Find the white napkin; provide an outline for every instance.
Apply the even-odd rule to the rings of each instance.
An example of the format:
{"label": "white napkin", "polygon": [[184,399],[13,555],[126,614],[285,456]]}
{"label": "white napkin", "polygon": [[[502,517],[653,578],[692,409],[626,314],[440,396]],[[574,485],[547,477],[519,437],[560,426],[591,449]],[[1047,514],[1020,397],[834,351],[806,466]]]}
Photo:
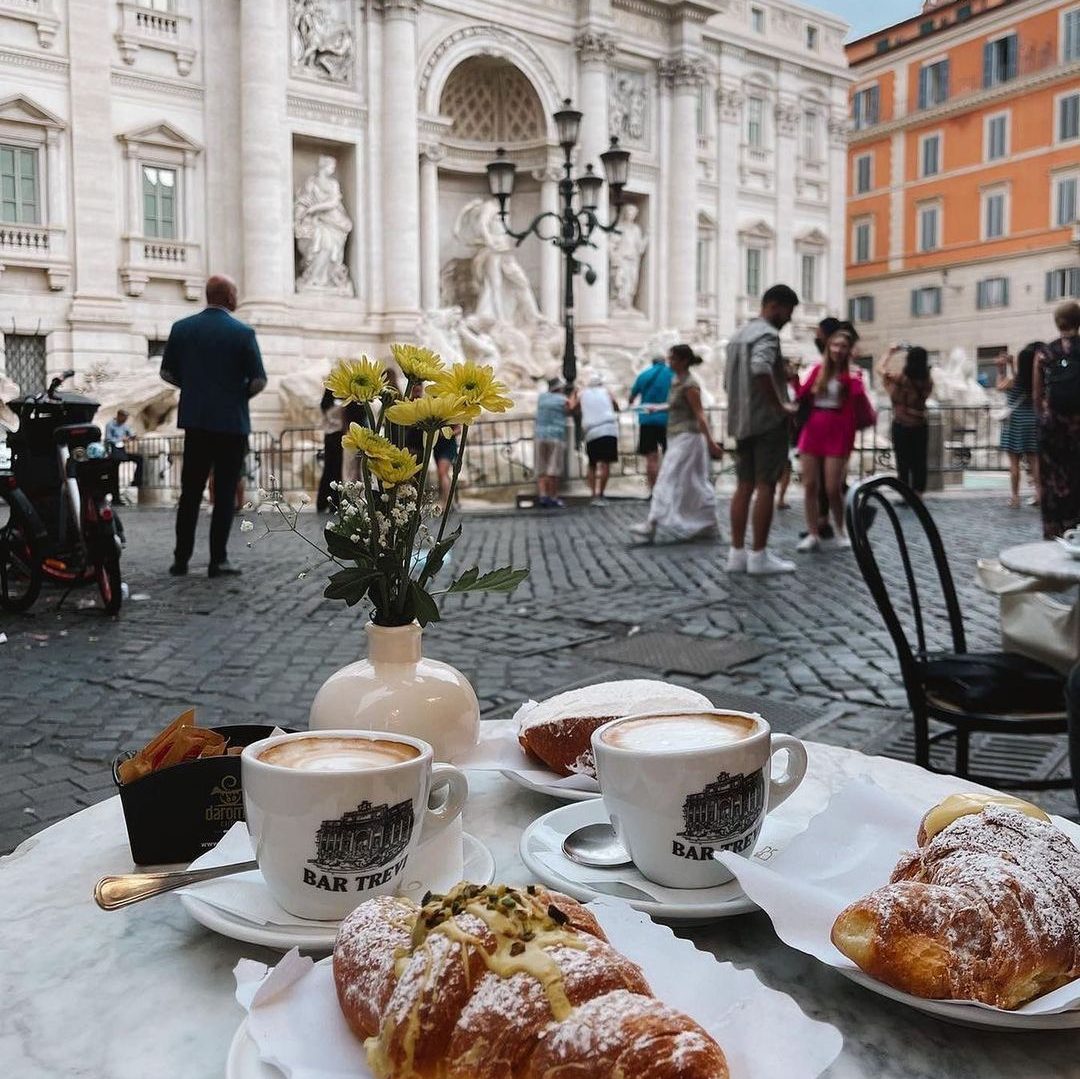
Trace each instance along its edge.
{"label": "white napkin", "polygon": [[[841,1035],[833,1026],[808,1018],[788,995],[765,987],[753,972],[721,962],[618,900],[604,898],[589,904],[614,947],[640,966],[656,997],[699,1022],[723,1047],[732,1075],[768,1079],[815,1079],[837,1058],[843,1045]],[[264,1061],[274,1064],[291,1079],[372,1079],[361,1044],[349,1031],[338,1006],[329,959],[300,971],[291,952],[270,973],[261,965],[244,959],[236,966],[237,1000],[248,1012],[248,1029]]]}
{"label": "white napkin", "polygon": [[[271,895],[260,872],[254,870],[177,889],[177,894],[190,895],[229,914],[256,925],[327,928],[328,922],[301,918],[284,910]],[[463,872],[462,826],[459,818],[438,836],[420,845],[407,867],[401,893],[419,898],[428,887],[445,888],[461,879]],[[190,868],[204,868],[251,860],[255,854],[244,822],[236,822],[215,847],[195,860]]]}
{"label": "white napkin", "polygon": [[464,769],[506,771],[515,773],[531,784],[599,793],[599,786],[595,778],[585,775],[560,776],[528,756],[518,742],[519,718],[522,711],[535,706],[535,702],[524,703],[512,719],[484,721],[480,725],[480,741],[477,745],[455,759],[457,766]]}
{"label": "white napkin", "polygon": [[[809,827],[766,864],[723,852],[713,855],[734,873],[746,894],[768,914],[781,941],[835,968],[854,970],[857,966],[831,944],[831,929],[837,915],[851,903],[886,883],[902,851],[913,848],[921,819],[929,806],[923,801],[884,791],[868,778],[853,780],[834,794],[825,809],[811,820]],[[1051,1014],[1076,1009],[1080,1003],[1080,978],[1008,1014]],[[1077,827],[1059,819],[1054,821],[1076,840]],[[959,1001],[968,1006],[1001,1010],[969,1001]]]}

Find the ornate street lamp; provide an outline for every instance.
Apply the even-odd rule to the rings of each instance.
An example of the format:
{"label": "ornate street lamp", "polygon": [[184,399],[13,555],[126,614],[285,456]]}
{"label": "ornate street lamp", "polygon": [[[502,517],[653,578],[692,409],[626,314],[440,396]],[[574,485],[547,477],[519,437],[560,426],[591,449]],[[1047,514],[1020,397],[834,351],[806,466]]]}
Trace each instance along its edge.
{"label": "ornate street lamp", "polygon": [[[618,137],[612,137],[609,149],[600,155],[604,176],[596,175],[591,162],[575,180],[572,174],[572,155],[580,133],[582,113],[572,108],[570,99],[565,99],[562,109],[554,114],[560,145],[564,153],[563,176],[559,183],[561,210],[542,212],[523,231],[515,231],[509,224],[509,202],[514,186],[516,166],[506,158],[503,148],[496,150],[496,159],[486,166],[491,195],[498,199],[500,219],[507,232],[520,245],[530,234],[557,246],[564,254],[564,316],[565,340],[562,375],[568,386],[575,382],[577,373],[574,334],[574,303],[573,278],[583,270],[586,283],[591,286],[596,280],[596,272],[577,258],[576,253],[582,247],[597,248],[592,238],[596,231],[607,233],[618,232],[617,226],[623,203],[623,192],[628,179],[630,153],[619,146]],[[605,177],[610,190],[614,213],[609,223],[602,223],[596,216]],[[542,225],[549,219],[557,223],[557,231],[545,236]]]}

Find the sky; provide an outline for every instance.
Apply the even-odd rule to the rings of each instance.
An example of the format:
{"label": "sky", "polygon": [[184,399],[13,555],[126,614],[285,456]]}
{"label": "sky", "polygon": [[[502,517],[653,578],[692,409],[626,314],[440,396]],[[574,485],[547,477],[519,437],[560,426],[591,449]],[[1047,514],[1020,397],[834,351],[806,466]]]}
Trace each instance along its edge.
{"label": "sky", "polygon": [[811,6],[837,14],[846,20],[851,26],[851,39],[857,38],[867,33],[898,22],[917,14],[922,8],[921,0],[801,0]]}

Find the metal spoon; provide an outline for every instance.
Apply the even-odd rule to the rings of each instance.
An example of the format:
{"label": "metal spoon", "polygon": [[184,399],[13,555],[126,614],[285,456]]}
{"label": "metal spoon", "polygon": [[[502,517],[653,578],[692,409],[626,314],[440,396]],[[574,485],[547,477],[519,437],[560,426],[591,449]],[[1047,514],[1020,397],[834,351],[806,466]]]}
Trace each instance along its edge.
{"label": "metal spoon", "polygon": [[626,850],[619,842],[611,825],[607,823],[596,823],[581,827],[568,834],[563,840],[562,849],[563,854],[572,861],[589,867],[608,868],[631,864],[632,860]]}
{"label": "metal spoon", "polygon": [[115,910],[184,886],[256,869],[258,865],[257,861],[251,861],[195,870],[107,876],[100,879],[94,888],[94,899],[98,906],[105,910]]}

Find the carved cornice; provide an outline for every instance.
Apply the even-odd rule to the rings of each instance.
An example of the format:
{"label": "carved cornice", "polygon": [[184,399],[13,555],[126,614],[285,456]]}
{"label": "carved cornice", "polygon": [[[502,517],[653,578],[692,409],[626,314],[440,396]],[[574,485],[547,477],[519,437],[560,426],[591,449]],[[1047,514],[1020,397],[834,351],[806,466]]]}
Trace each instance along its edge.
{"label": "carved cornice", "polygon": [[718,113],[722,122],[737,124],[741,122],[743,108],[745,101],[745,97],[741,90],[734,88],[722,88],[716,92],[716,102]]}
{"label": "carved cornice", "polygon": [[617,50],[615,39],[609,34],[597,31],[587,30],[579,34],[575,39],[575,48],[582,63],[587,66],[606,66],[614,57]]}
{"label": "carved cornice", "polygon": [[383,15],[384,19],[416,19],[419,13],[422,0],[374,0],[375,9]]}
{"label": "carved cornice", "polygon": [[533,169],[530,174],[533,179],[541,183],[547,182],[552,183],[560,181],[564,175],[564,170],[556,165],[549,164],[542,168]]}
{"label": "carved cornice", "polygon": [[182,83],[173,80],[145,75],[123,73],[115,71],[110,74],[111,86],[121,89],[137,90],[140,94],[163,94],[188,100],[201,101],[206,96],[203,87],[186,82]]}
{"label": "carved cornice", "polygon": [[700,57],[692,55],[684,55],[676,57],[657,60],[657,69],[661,84],[668,89],[697,89],[706,81],[707,65]]}
{"label": "carved cornice", "polygon": [[795,104],[788,102],[778,102],[773,109],[777,128],[779,134],[790,137],[795,135],[799,120],[799,110]]}
{"label": "carved cornice", "polygon": [[367,108],[350,106],[331,101],[309,97],[289,92],[287,96],[287,115],[292,119],[303,119],[332,124],[354,127],[362,125],[367,117]]}
{"label": "carved cornice", "polygon": [[55,73],[67,73],[69,65],[67,60],[26,53],[13,49],[2,48],[0,52],[0,65],[20,67]]}

